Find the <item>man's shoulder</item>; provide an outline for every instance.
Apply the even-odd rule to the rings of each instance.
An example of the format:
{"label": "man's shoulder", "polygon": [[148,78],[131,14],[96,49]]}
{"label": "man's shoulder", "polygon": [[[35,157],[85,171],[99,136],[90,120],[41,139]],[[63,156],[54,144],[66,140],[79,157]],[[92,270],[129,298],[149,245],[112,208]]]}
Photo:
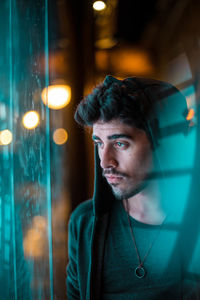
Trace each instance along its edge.
{"label": "man's shoulder", "polygon": [[92,216],[93,216],[93,203],[92,199],[88,199],[90,200],[87,200],[79,204],[72,213],[70,218],[71,220],[71,221],[80,219],[81,218]]}

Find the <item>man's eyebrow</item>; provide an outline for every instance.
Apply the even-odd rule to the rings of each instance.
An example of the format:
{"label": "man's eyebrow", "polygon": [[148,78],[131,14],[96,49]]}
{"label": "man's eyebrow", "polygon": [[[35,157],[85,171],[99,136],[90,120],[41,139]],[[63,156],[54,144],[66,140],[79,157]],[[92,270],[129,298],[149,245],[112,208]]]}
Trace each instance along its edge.
{"label": "man's eyebrow", "polygon": [[131,139],[131,136],[127,134],[112,134],[114,135],[108,136],[109,141],[110,140],[117,139],[121,138],[124,138]]}
{"label": "man's eyebrow", "polygon": [[[111,135],[107,137],[109,139],[107,140],[112,140],[122,138],[132,139],[132,137],[130,135],[126,134],[114,134],[112,135]],[[98,136],[94,135],[92,135],[92,139],[95,140],[100,140],[100,138]]]}

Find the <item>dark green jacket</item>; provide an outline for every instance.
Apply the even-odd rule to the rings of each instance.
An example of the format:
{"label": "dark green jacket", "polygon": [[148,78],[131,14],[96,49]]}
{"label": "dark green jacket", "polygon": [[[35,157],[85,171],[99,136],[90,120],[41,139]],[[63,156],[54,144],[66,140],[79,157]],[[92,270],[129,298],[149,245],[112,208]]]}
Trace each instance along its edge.
{"label": "dark green jacket", "polygon": [[[103,178],[100,173],[99,162],[96,165],[96,182],[94,195],[92,200],[86,201],[78,206],[71,216],[69,224],[69,263],[67,269],[67,290],[68,300],[77,299],[87,300],[91,299],[100,300],[101,280],[101,273],[103,262],[103,252],[107,226],[109,218],[109,209],[111,205],[113,197],[110,189]],[[96,161],[99,160],[96,153]]]}

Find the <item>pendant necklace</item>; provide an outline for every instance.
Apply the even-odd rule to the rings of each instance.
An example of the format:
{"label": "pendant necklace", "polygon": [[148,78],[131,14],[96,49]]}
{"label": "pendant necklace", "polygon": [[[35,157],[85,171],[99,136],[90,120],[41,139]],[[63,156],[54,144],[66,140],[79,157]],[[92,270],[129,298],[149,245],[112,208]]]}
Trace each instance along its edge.
{"label": "pendant necklace", "polygon": [[131,222],[128,207],[128,199],[126,199],[126,211],[129,225],[132,238],[134,245],[136,251],[137,257],[139,264],[135,269],[135,274],[137,278],[144,278],[147,273],[146,269],[144,267],[144,263],[152,248],[156,240],[157,239],[160,232],[161,228],[163,225],[166,218],[164,220],[160,226],[159,230],[158,231],[150,245],[143,259],[141,259],[136,242],[136,241],[132,226],[131,227]]}

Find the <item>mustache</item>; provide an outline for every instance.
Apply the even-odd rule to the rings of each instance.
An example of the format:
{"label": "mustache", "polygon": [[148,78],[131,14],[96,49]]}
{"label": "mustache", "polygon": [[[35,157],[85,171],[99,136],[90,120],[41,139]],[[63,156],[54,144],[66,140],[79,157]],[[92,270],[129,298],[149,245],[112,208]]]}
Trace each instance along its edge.
{"label": "mustache", "polygon": [[113,168],[114,169],[110,169],[104,170],[103,169],[102,174],[105,178],[106,175],[114,175],[124,177],[128,177],[127,174],[120,172]]}

